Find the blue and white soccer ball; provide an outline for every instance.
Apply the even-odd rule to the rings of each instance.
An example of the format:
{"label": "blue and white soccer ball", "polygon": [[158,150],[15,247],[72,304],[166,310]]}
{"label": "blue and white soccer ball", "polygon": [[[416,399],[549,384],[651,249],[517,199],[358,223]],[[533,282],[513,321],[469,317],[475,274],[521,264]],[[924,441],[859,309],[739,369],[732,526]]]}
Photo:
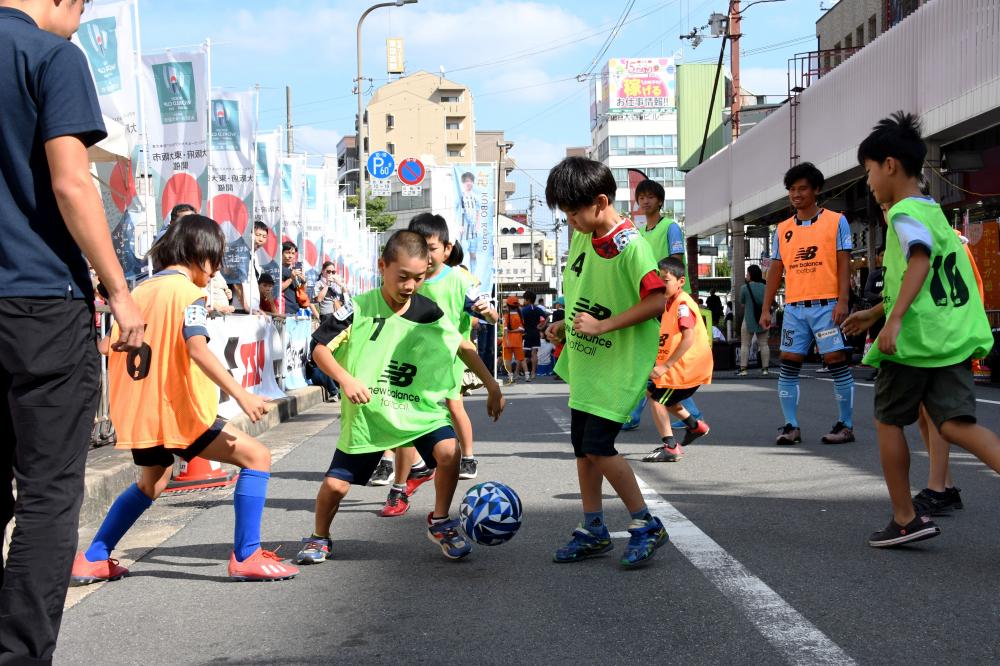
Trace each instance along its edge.
{"label": "blue and white soccer ball", "polygon": [[487,481],[476,485],[469,489],[462,500],[460,508],[460,519],[464,532],[476,543],[487,546],[499,545],[511,539],[520,527],[522,522],[522,506],[519,496],[509,487],[499,482]]}

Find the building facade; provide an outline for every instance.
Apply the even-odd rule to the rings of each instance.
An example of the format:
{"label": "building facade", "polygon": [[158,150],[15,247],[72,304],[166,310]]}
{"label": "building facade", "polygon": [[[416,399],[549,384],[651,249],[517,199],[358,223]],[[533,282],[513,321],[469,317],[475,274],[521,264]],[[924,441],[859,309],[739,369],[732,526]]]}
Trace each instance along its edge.
{"label": "building facade", "polygon": [[355,135],[349,135],[340,139],[337,146],[337,158],[338,190],[342,196],[353,196],[357,194],[359,180],[357,154],[357,144]]}
{"label": "building facade", "polygon": [[475,132],[475,149],[476,163],[491,163],[496,164],[500,161],[501,151],[499,146],[505,144],[509,146],[504,152],[504,162],[502,170],[503,177],[498,202],[498,211],[503,215],[507,210],[507,199],[511,198],[516,192],[516,185],[510,177],[516,167],[516,163],[510,156],[510,151],[513,147],[513,142],[507,141],[502,130],[484,130]]}

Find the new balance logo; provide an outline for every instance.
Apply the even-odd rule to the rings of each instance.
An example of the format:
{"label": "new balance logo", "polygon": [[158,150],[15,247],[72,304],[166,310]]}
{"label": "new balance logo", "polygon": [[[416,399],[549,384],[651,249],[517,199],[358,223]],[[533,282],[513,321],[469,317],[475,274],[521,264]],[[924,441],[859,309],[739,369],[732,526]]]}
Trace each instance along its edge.
{"label": "new balance logo", "polygon": [[388,367],[384,372],[379,381],[386,381],[391,385],[399,388],[410,386],[417,372],[417,367],[411,364],[401,363],[391,359]]}
{"label": "new balance logo", "polygon": [[798,250],[795,256],[795,259],[801,261],[806,261],[815,259],[818,251],[818,246],[808,246]]}
{"label": "new balance logo", "polygon": [[604,320],[609,318],[612,314],[611,310],[597,303],[591,303],[587,298],[579,298],[573,312],[574,317],[578,314],[585,313],[589,314],[598,320]]}

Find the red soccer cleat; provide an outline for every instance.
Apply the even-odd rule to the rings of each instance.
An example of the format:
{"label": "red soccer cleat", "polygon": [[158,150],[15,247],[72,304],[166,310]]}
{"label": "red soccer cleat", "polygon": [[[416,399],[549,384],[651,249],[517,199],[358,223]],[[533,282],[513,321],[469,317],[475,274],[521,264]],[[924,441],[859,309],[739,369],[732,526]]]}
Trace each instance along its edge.
{"label": "red soccer cleat", "polygon": [[234,579],[242,581],[270,581],[290,579],[299,574],[299,569],[291,564],[285,564],[276,553],[259,548],[243,562],[238,562],[235,557],[235,553],[231,554],[228,569],[229,576]]}
{"label": "red soccer cleat", "polygon": [[382,517],[391,517],[400,516],[406,513],[409,508],[409,502],[407,494],[403,491],[392,488],[389,493],[385,504],[379,514]]}
{"label": "red soccer cleat", "polygon": [[128,569],[119,565],[118,560],[110,558],[96,562],[87,561],[84,552],[79,552],[74,560],[71,573],[71,581],[74,586],[91,584],[99,582],[119,580],[130,573]]}
{"label": "red soccer cleat", "polygon": [[411,472],[406,482],[406,488],[405,490],[407,497],[413,496],[419,487],[423,484],[435,478],[435,470],[428,468],[424,468],[417,472]]}

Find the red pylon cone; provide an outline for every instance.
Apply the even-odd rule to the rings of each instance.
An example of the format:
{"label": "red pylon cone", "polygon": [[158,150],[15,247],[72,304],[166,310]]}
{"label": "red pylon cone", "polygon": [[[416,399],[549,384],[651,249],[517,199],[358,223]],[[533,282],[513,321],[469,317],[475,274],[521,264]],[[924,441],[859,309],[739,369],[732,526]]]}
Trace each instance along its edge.
{"label": "red pylon cone", "polygon": [[238,477],[238,472],[227,471],[220,463],[195,456],[191,461],[186,463],[182,461],[180,472],[174,475],[169,482],[165,492],[187,491],[214,488],[225,487],[235,483]]}

